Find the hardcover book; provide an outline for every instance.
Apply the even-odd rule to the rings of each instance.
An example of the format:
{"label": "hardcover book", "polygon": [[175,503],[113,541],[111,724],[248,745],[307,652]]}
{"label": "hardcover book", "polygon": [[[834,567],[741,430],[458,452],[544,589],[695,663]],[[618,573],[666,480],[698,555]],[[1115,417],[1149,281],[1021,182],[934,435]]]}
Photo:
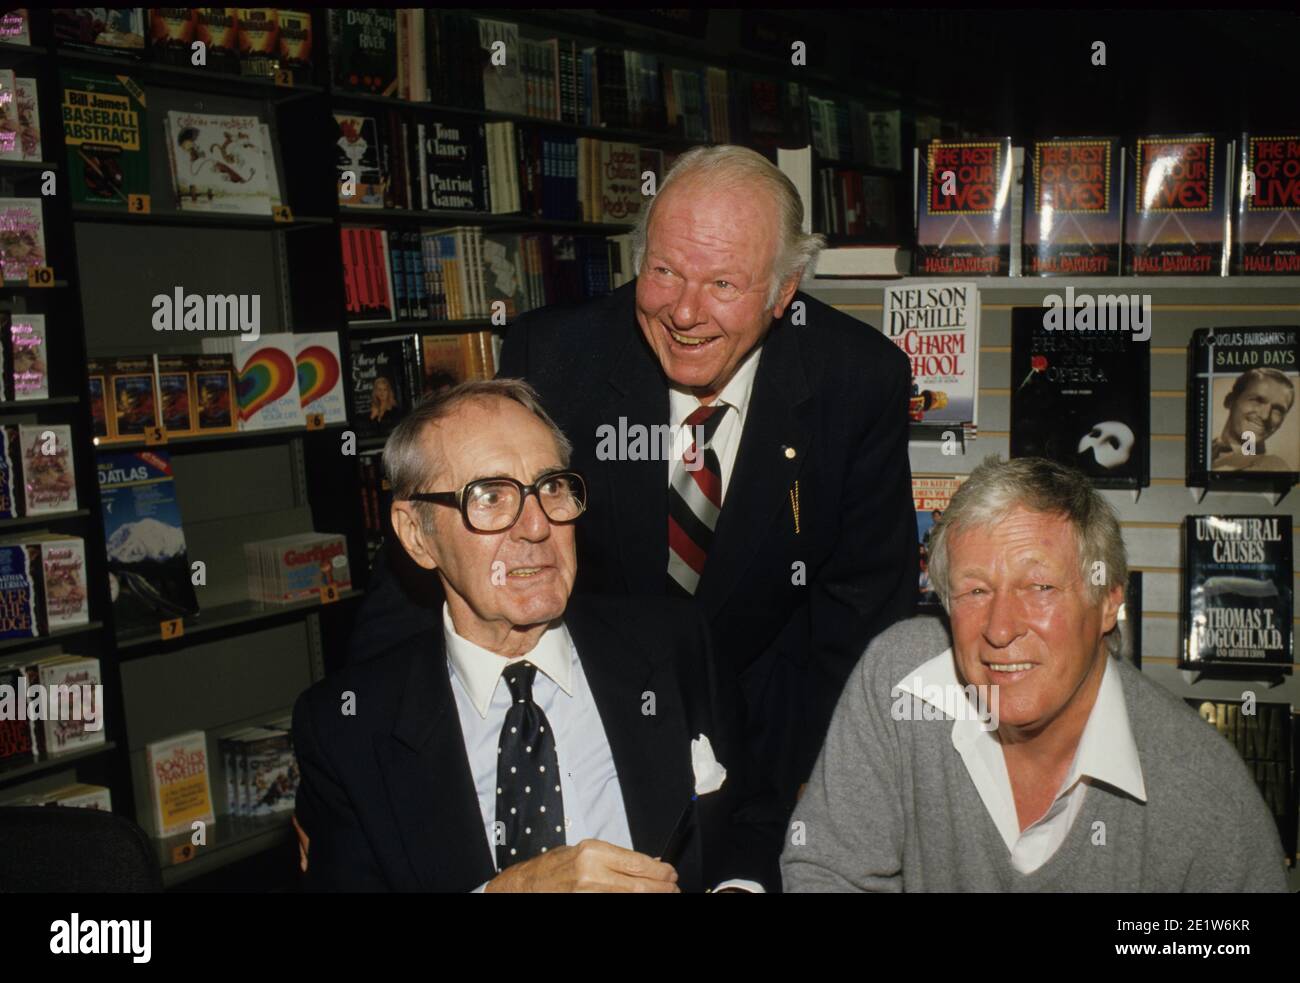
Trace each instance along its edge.
{"label": "hardcover book", "polygon": [[933,531],[966,475],[949,476],[912,476],[912,491],[916,516],[919,548],[919,561],[918,606],[922,608],[940,608],[941,604],[930,579],[928,560]]}
{"label": "hardcover book", "polygon": [[424,175],[422,208],[443,210],[488,211],[489,205],[484,123],[447,117],[418,122],[417,129],[419,171]]}
{"label": "hardcover book", "polygon": [[111,452],[98,454],[97,465],[106,542],[109,582],[115,626],[119,634],[132,629],[151,628],[156,631],[160,622],[198,613],[169,454],[164,451],[143,450],[134,452]]}
{"label": "hardcover book", "polygon": [[294,334],[296,366],[302,411],[305,416],[320,415],[325,423],[346,423],[347,419],[337,333],[332,332]]}
{"label": "hardcover book", "polygon": [[187,66],[191,65],[191,45],[195,38],[195,10],[191,8],[148,8],[150,22],[149,39],[152,58],[164,64]]}
{"label": "hardcover book", "polygon": [[1300,131],[1287,135],[1242,134],[1240,146],[1240,179],[1237,183],[1237,228],[1234,241],[1233,273],[1249,275],[1294,275],[1300,272]]}
{"label": "hardcover book", "polygon": [[336,167],[338,175],[338,203],[343,206],[383,209],[386,181],[380,164],[380,144],[377,123],[373,117],[335,113],[333,118],[338,128]]}
{"label": "hardcover book", "polygon": [[1011,190],[1013,183],[1012,147],[1010,138],[956,142],[932,140],[919,148],[917,192],[917,243],[915,275],[1008,275],[1010,268]]}
{"label": "hardcover book", "polygon": [[0,425],[0,519],[14,518],[21,515],[19,488],[21,484],[21,457],[17,425]]}
{"label": "hardcover book", "polygon": [[149,775],[154,831],[156,836],[165,837],[180,833],[190,833],[195,822],[211,824],[215,821],[211,792],[210,775],[206,737],[203,731],[194,731],[146,745],[146,765]]}
{"label": "hardcover book", "polygon": [[290,73],[296,83],[306,83],[311,81],[313,60],[313,40],[312,17],[310,10],[300,10],[278,9],[277,14],[278,24],[279,66]]}
{"label": "hardcover book", "polygon": [[146,97],[143,89],[125,75],[112,76],[85,71],[64,69],[62,73],[62,113],[69,172],[68,178],[74,202],[127,209],[129,195],[149,195],[148,131],[145,125]]}
{"label": "hardcover book", "polygon": [[234,356],[237,378],[240,431],[250,431],[280,427],[303,426],[305,422],[299,390],[293,334],[264,334],[256,343],[236,343]]}
{"label": "hardcover book", "polygon": [[35,637],[40,634],[36,614],[36,584],[27,550],[21,543],[0,544],[0,639]]}
{"label": "hardcover book", "polygon": [[1121,144],[1117,138],[1102,137],[1043,140],[1032,143],[1025,179],[1023,271],[1028,275],[1119,275],[1123,216]]}
{"label": "hardcover book", "polygon": [[1270,668],[1289,673],[1293,650],[1293,573],[1291,517],[1287,516],[1237,516],[1191,515],[1184,519],[1184,587],[1182,621],[1183,643],[1179,661],[1182,668],[1203,670],[1218,667]]}
{"label": "hardcover book", "polygon": [[328,12],[329,58],[334,87],[341,90],[371,93],[395,97],[397,88],[397,19],[395,10],[380,8],[338,9],[332,7]]}
{"label": "hardcover book", "polygon": [[1285,855],[1293,864],[1297,851],[1297,792],[1295,724],[1294,714],[1290,704],[1274,702],[1255,702],[1248,709],[1240,700],[1208,700],[1185,697],[1187,703],[1208,723],[1233,745],[1244,761],[1276,823]]}
{"label": "hardcover book", "polygon": [[942,439],[947,429],[972,434],[977,424],[978,370],[980,308],[978,287],[973,283],[910,283],[885,287],[882,332],[909,357],[912,373],[910,412],[912,435],[920,439]]}
{"label": "hardcover book", "polygon": [[[12,699],[10,712],[0,712],[0,769],[30,761],[34,758],[30,721],[17,718],[17,694],[20,690],[20,681],[25,675],[20,666],[0,666],[0,706]],[[11,693],[15,696],[9,697],[2,695]]]}
{"label": "hardcover book", "polygon": [[1294,326],[1196,329],[1188,348],[1187,421],[1187,485],[1195,487],[1259,484],[1288,487],[1300,480],[1300,413],[1293,412],[1300,383],[1300,327]]}
{"label": "hardcover book", "polygon": [[216,72],[235,73],[239,72],[239,45],[237,8],[194,8],[196,37],[204,46],[207,65]]}
{"label": "hardcover book", "polygon": [[145,47],[145,24],[143,8],[55,8],[53,12],[52,27],[56,42],[125,55],[140,55]]}
{"label": "hardcover book", "polygon": [[247,76],[269,77],[273,75],[278,64],[279,50],[279,40],[277,12],[275,8],[238,8],[238,36],[240,55],[240,74]]}
{"label": "hardcover book", "polygon": [[1150,484],[1150,347],[1131,331],[1075,329],[1082,308],[1067,308],[1056,312],[1063,323],[1050,331],[1045,324],[1053,308],[1019,307],[1012,310],[1011,397],[1010,457],[1041,456],[1079,468],[1100,488],[1141,488]]}
{"label": "hardcover book", "polygon": [[70,426],[66,424],[20,424],[18,430],[22,456],[21,463],[24,515],[36,515],[77,510],[78,505]]}
{"label": "hardcover book", "polygon": [[394,338],[362,342],[353,352],[351,358],[351,378],[356,425],[359,432],[377,434],[388,433],[411,409],[420,387],[419,351],[411,338]]}
{"label": "hardcover book", "polygon": [[191,211],[270,215],[270,185],[267,149],[263,143],[261,123],[254,116],[205,115],[168,111],[165,124],[174,188],[181,210]]}
{"label": "hardcover book", "polygon": [[1138,139],[1128,157],[1123,273],[1127,275],[1161,275],[1174,274],[1223,275],[1227,273],[1230,209],[1228,201],[1232,166],[1230,142],[1209,133],[1150,137]]}
{"label": "hardcover book", "polygon": [[390,256],[386,232],[381,229],[342,227],[340,231],[347,315],[355,323],[370,321],[390,321],[395,319],[394,291]]}
{"label": "hardcover book", "polygon": [[7,283],[19,282],[26,283],[31,269],[47,265],[42,212],[41,198],[0,198],[0,272]]}

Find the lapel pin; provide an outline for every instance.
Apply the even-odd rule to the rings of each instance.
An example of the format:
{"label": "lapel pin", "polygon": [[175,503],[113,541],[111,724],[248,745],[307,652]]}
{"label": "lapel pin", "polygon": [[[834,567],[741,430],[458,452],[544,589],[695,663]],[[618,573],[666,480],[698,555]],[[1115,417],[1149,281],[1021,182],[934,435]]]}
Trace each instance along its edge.
{"label": "lapel pin", "polygon": [[792,460],[796,457],[797,453],[795,448],[787,445],[783,447],[783,452],[786,459]]}

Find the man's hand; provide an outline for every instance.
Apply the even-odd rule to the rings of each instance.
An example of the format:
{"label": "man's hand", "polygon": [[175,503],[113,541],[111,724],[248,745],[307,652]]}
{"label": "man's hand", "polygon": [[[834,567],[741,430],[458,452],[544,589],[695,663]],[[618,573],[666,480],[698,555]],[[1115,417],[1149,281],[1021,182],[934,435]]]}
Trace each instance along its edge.
{"label": "man's hand", "polygon": [[292,823],[297,835],[300,858],[300,871],[305,874],[308,868],[308,862],[309,838],[299,823],[295,813],[292,817]]}
{"label": "man's hand", "polygon": [[587,839],[575,846],[560,847],[508,868],[487,883],[484,892],[603,892],[680,893],[677,883],[678,875],[672,866],[640,853],[599,840]]}

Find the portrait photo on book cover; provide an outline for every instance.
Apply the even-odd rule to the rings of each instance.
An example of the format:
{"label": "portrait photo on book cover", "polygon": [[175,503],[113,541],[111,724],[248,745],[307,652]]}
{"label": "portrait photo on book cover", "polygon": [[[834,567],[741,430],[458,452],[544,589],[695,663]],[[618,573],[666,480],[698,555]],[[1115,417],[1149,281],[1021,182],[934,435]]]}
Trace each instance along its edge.
{"label": "portrait photo on book cover", "polygon": [[1271,368],[1253,368],[1235,377],[1216,378],[1213,383],[1211,433],[1211,471],[1300,472],[1300,414],[1294,412],[1297,394],[1300,389],[1300,372],[1284,372]]}

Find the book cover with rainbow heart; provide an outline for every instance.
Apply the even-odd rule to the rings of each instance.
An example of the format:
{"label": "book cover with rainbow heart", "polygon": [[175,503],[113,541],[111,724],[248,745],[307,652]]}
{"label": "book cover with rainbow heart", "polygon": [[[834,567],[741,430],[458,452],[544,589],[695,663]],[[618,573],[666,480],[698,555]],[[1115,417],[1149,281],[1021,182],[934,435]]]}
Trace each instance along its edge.
{"label": "book cover with rainbow heart", "polygon": [[296,367],[302,412],[309,418],[319,413],[325,423],[345,423],[347,419],[337,335],[334,331],[294,334]]}
{"label": "book cover with rainbow heart", "polygon": [[306,425],[299,390],[293,336],[289,334],[263,335],[257,342],[239,342],[234,346],[240,431],[253,431],[273,428]]}

